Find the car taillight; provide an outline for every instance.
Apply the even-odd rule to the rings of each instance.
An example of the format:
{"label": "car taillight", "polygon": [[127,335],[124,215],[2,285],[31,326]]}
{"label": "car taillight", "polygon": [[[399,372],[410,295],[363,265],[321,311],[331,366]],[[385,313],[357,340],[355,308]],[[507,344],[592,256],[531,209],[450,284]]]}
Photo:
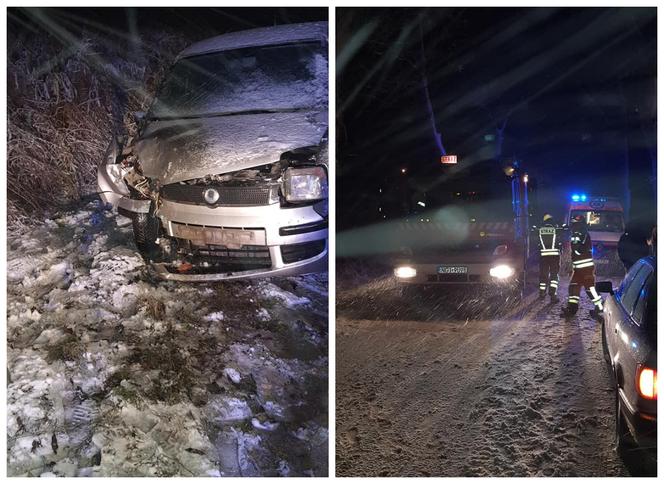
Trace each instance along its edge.
{"label": "car taillight", "polygon": [[657,371],[646,367],[642,367],[637,372],[637,389],[639,394],[646,399],[657,399]]}

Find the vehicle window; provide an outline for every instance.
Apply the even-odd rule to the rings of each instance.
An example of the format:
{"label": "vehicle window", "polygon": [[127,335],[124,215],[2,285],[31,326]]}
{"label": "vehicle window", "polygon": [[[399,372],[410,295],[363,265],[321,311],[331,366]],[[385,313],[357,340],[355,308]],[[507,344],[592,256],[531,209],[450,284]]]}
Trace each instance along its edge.
{"label": "vehicle window", "polygon": [[570,219],[578,215],[583,216],[586,220],[589,230],[593,231],[624,232],[624,223],[622,213],[615,211],[607,211],[601,210],[597,211],[575,210],[571,212]]}
{"label": "vehicle window", "polygon": [[630,268],[625,276],[621,282],[617,292],[617,293],[620,298],[625,291],[627,287],[634,278],[641,268],[643,263],[639,261]]}
{"label": "vehicle window", "polygon": [[238,113],[249,111],[321,107],[327,104],[327,59],[321,43],[307,43],[254,47],[211,53],[182,59],[177,62],[161,86],[149,116],[153,118],[171,118],[217,114]]}
{"label": "vehicle window", "polygon": [[638,325],[642,324],[647,304],[650,304],[649,297],[653,276],[651,271],[650,271],[644,284],[639,292],[632,316],[634,320]]}
{"label": "vehicle window", "polygon": [[646,264],[641,264],[636,273],[631,281],[627,281],[627,284],[621,294],[620,300],[627,313],[633,315],[635,306],[645,282],[652,272],[652,269]]}

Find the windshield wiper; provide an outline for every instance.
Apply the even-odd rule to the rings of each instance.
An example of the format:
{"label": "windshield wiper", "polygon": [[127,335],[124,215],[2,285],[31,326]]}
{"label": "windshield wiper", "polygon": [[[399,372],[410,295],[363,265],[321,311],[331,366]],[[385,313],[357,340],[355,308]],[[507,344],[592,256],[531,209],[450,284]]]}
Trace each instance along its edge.
{"label": "windshield wiper", "polygon": [[170,116],[150,116],[148,120],[165,120],[188,119],[195,119],[215,117],[222,117],[242,115],[264,114],[279,113],[290,113],[315,110],[316,108],[311,107],[302,107],[300,108],[289,108],[267,109],[261,109],[237,111],[223,112],[208,113],[192,115]]}

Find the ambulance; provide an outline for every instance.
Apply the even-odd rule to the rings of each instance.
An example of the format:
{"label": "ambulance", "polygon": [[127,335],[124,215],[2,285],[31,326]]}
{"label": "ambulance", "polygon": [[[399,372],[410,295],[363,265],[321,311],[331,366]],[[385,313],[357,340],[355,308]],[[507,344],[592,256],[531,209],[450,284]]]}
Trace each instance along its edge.
{"label": "ambulance", "polygon": [[587,223],[593,246],[593,256],[597,273],[602,275],[621,274],[623,270],[623,266],[618,256],[617,248],[620,238],[625,230],[624,211],[619,199],[601,196],[589,196],[585,194],[573,194],[567,207],[566,214],[566,224],[570,227],[572,219],[578,215],[583,216]]}

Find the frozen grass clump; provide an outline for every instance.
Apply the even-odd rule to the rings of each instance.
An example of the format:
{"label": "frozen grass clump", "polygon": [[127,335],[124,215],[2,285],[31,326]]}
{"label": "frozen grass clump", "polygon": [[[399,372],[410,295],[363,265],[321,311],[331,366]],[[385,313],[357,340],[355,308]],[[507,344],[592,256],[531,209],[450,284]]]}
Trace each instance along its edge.
{"label": "frozen grass clump", "polygon": [[182,36],[160,32],[143,32],[139,50],[129,49],[126,40],[119,40],[112,34],[103,36],[97,34],[81,35],[73,45],[64,45],[43,31],[28,31],[12,28],[10,21],[8,40],[7,98],[8,102],[7,162],[8,220],[10,227],[30,226],[36,218],[42,218],[49,209],[58,208],[76,201],[96,191],[96,165],[103,157],[114,132],[133,132],[131,112],[147,110],[158,82],[177,54],[188,42]]}

